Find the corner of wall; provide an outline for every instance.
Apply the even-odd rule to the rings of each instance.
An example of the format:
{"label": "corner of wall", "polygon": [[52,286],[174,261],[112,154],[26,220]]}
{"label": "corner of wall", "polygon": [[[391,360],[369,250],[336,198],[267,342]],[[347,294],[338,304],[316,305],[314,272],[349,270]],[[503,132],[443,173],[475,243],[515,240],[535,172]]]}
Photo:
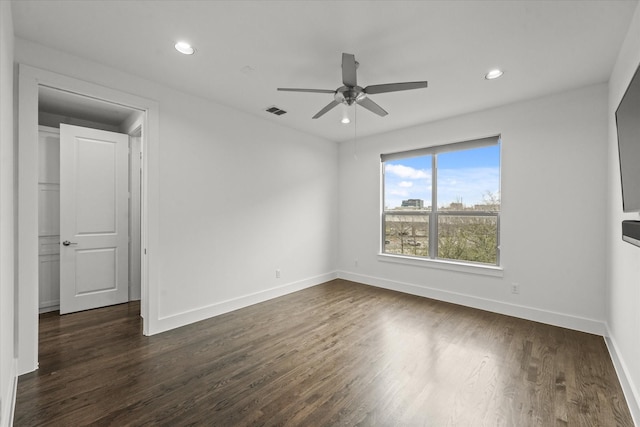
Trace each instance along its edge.
{"label": "corner of wall", "polygon": [[17,367],[18,363],[17,358],[14,358],[10,374],[11,374],[12,381],[7,381],[7,390],[3,394],[2,405],[0,408],[0,427],[12,426],[13,424],[17,392],[17,386],[18,382]]}
{"label": "corner of wall", "polygon": [[338,277],[337,272],[334,271],[297,281],[280,286],[249,294],[228,300],[219,302],[195,309],[161,318],[153,324],[152,328],[147,335],[152,335],[200,321],[266,301],[321,284],[334,279]]}
{"label": "corner of wall", "polygon": [[609,352],[615,370],[619,380],[629,408],[629,410],[636,425],[640,425],[640,395],[638,392],[638,388],[634,383],[627,366],[621,357],[615,339],[612,335],[608,325],[606,325],[607,332],[605,336],[605,343]]}
{"label": "corner of wall", "polygon": [[15,323],[15,299],[14,292],[16,284],[15,265],[15,226],[16,222],[15,209],[16,192],[15,179],[15,109],[14,90],[15,86],[14,61],[14,49],[15,41],[11,6],[10,2],[0,1],[0,91],[3,95],[0,101],[0,403],[0,426],[11,426],[17,386],[17,373]]}
{"label": "corner of wall", "polygon": [[631,79],[640,63],[640,2],[638,2],[626,37],[621,47],[609,80],[609,104],[608,115],[609,129],[607,175],[608,210],[606,219],[607,235],[606,283],[607,289],[607,315],[605,341],[635,424],[640,426],[640,340],[638,340],[638,329],[640,325],[640,292],[639,288],[640,280],[638,265],[640,258],[640,251],[623,242],[620,237],[620,222],[624,219],[637,219],[637,214],[631,216],[622,212],[621,191],[615,111]]}

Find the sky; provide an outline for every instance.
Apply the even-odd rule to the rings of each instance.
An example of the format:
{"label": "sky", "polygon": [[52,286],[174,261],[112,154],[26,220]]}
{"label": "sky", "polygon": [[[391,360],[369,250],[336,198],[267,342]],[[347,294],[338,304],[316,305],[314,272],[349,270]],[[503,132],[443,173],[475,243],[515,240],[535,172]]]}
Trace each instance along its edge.
{"label": "sky", "polygon": [[[483,203],[488,192],[500,196],[500,145],[494,145],[475,149],[442,153],[438,154],[438,207],[447,206],[452,202],[461,202],[467,206]],[[400,206],[403,200],[410,199],[423,199],[425,206],[431,206],[431,156],[422,156],[385,162],[385,207],[392,208]]]}

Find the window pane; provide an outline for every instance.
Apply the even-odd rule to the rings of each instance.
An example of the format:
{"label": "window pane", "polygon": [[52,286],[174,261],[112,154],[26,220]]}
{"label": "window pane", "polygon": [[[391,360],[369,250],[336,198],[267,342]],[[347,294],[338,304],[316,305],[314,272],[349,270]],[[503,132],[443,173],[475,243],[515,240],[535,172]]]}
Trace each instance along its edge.
{"label": "window pane", "polygon": [[388,161],[384,163],[384,210],[430,210],[431,206],[432,156],[424,156]]}
{"label": "window pane", "polygon": [[[383,161],[383,238],[382,251],[385,253],[497,265],[499,257],[500,173],[500,139],[496,136],[494,145],[483,145],[477,140],[380,156]],[[435,164],[437,169],[431,167]]]}
{"label": "window pane", "polygon": [[491,264],[497,264],[498,255],[497,250],[498,233],[497,228],[497,216],[470,216],[438,215],[438,258],[467,261]]}
{"label": "window pane", "polygon": [[385,239],[383,252],[387,253],[429,257],[428,238],[429,224],[428,215],[406,215],[389,213],[384,216]]}
{"label": "window pane", "polygon": [[444,211],[476,210],[487,211],[499,211],[500,207],[500,151],[498,145],[465,150],[448,152],[439,154],[437,158],[438,165],[437,172],[437,193],[439,210]]}

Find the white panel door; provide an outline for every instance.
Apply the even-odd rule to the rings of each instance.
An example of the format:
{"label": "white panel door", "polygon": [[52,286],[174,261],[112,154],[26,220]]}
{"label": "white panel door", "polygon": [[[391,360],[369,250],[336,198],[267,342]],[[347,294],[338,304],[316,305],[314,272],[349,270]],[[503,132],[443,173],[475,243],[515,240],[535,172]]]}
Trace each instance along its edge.
{"label": "white panel door", "polygon": [[121,303],[128,301],[128,135],[62,124],[60,128],[60,308],[61,314]]}

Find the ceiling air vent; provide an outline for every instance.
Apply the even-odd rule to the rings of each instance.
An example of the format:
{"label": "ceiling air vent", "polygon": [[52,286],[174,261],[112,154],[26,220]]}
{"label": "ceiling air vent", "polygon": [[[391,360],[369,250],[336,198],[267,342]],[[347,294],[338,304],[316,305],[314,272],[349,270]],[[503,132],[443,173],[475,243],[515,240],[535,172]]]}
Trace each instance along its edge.
{"label": "ceiling air vent", "polygon": [[287,112],[275,106],[270,106],[272,107],[268,107],[265,111],[280,116],[287,113]]}

